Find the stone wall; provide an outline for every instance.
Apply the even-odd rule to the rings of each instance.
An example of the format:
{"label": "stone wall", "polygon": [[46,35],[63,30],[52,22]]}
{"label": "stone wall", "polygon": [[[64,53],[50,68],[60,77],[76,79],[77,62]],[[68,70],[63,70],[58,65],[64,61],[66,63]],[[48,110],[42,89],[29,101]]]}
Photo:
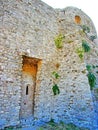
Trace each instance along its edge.
{"label": "stone wall", "polygon": [[[9,125],[15,125],[19,123],[19,115],[21,99],[22,76],[22,55],[28,55],[29,57],[33,57],[38,58],[43,60],[43,66],[44,68],[45,64],[47,64],[45,60],[49,58],[54,51],[54,50],[50,48],[54,48],[54,38],[56,34],[58,29],[56,20],[55,11],[50,7],[39,1],[34,0],[32,1],[13,1],[3,0],[5,1],[0,1],[0,4],[2,8],[0,17],[1,21],[0,27],[1,33],[0,52],[1,50],[0,57],[0,86],[0,116],[0,126]],[[43,67],[42,73],[39,77],[43,77],[41,75],[46,75]],[[38,104],[37,102],[40,102],[38,98],[37,97],[36,105]],[[39,91],[38,94],[36,97],[39,95]]]}
{"label": "stone wall", "polygon": [[86,60],[86,64],[93,66],[92,67],[92,71],[96,78],[96,82],[95,87],[92,91],[92,95],[93,99],[94,108],[96,115],[97,125],[98,123],[98,41],[96,38],[93,42],[89,41],[90,44],[91,42],[90,47],[91,45],[91,51],[89,55],[86,55],[85,60]]}
{"label": "stone wall", "polygon": [[[36,83],[34,103],[34,113],[33,115],[35,119],[40,119],[44,121],[49,121],[52,117],[56,122],[61,120],[67,123],[70,122],[74,123],[80,126],[84,126],[94,128],[94,110],[91,93],[87,77],[86,66],[86,61],[81,61],[76,52],[76,48],[81,46],[81,39],[87,37],[81,34],[81,25],[90,23],[89,24],[91,30],[91,34],[96,34],[96,32],[92,22],[82,11],[76,8],[68,8],[68,11],[61,11],[55,10],[42,2],[38,0],[18,0],[14,1],[6,0],[1,0],[0,3],[1,7],[0,16],[1,23],[0,24],[1,35],[0,50],[0,96],[0,127],[19,124],[20,118],[21,103],[22,99],[23,73],[23,55],[32,58],[37,58],[41,60],[41,63],[38,64],[36,79]],[[61,76],[57,81],[60,90],[60,94],[55,96],[53,95],[52,88],[54,81],[52,74],[54,70]],[[57,49],[54,42],[55,37],[59,35],[60,34],[65,36],[63,43],[63,48]],[[77,24],[74,19],[76,15],[81,15],[82,23]],[[71,10],[75,10],[74,12]]]}

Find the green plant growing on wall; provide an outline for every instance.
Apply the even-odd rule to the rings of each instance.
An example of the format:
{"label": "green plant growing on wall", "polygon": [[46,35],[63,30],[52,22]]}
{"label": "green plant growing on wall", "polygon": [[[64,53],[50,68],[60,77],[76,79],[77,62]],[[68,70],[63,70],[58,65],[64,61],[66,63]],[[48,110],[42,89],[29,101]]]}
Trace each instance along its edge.
{"label": "green plant growing on wall", "polygon": [[93,41],[94,41],[95,38],[96,40],[97,36],[93,35],[91,37],[90,35],[90,40]]}
{"label": "green plant growing on wall", "polygon": [[89,52],[91,49],[87,42],[84,40],[82,40],[82,47],[84,50],[84,52]]}
{"label": "green plant growing on wall", "polygon": [[44,129],[40,127],[39,130],[43,130]]}
{"label": "green plant growing on wall", "polygon": [[91,72],[92,68],[92,66],[88,64],[87,66],[86,64],[86,68],[88,72]]}
{"label": "green plant growing on wall", "polygon": [[94,74],[91,72],[89,72],[87,76],[88,76],[88,80],[90,85],[91,91],[95,86],[96,82],[96,78]]}
{"label": "green plant growing on wall", "polygon": [[57,84],[57,80],[59,79],[60,75],[55,71],[53,71],[52,74],[54,78],[54,83],[52,89],[54,95],[56,95],[60,93],[59,86]]}
{"label": "green plant growing on wall", "polygon": [[62,48],[63,46],[63,39],[66,37],[64,35],[60,34],[59,35],[55,37],[54,42],[55,40],[55,46],[58,48]]}
{"label": "green plant growing on wall", "polygon": [[94,65],[92,65],[92,68],[95,69],[97,67]]}
{"label": "green plant growing on wall", "polygon": [[60,92],[59,88],[57,84],[54,84],[52,88],[54,95],[56,95],[60,93]]}
{"label": "green plant growing on wall", "polygon": [[82,40],[82,47],[78,47],[76,50],[77,53],[81,60],[83,60],[85,52],[89,52],[91,49],[88,43],[84,40]]}
{"label": "green plant growing on wall", "polygon": [[96,78],[93,72],[93,69],[95,69],[95,66],[93,64],[92,66],[88,64],[87,66],[86,64],[86,66],[88,73],[87,75],[90,87],[90,88],[92,91],[95,86],[96,82]]}
{"label": "green plant growing on wall", "polygon": [[8,126],[10,127],[7,127],[3,130],[14,130],[14,127],[12,126]]}
{"label": "green plant growing on wall", "polygon": [[58,79],[60,76],[57,72],[53,71],[52,74],[55,78],[56,79]]}
{"label": "green plant growing on wall", "polygon": [[77,53],[81,60],[83,60],[84,56],[84,49],[81,47],[76,49],[76,53]]}
{"label": "green plant growing on wall", "polygon": [[87,64],[86,67],[87,71],[89,72],[93,72],[93,70],[97,67],[95,65],[91,65]]}
{"label": "green plant growing on wall", "polygon": [[89,33],[90,32],[90,28],[86,25],[82,25],[83,32],[85,33]]}

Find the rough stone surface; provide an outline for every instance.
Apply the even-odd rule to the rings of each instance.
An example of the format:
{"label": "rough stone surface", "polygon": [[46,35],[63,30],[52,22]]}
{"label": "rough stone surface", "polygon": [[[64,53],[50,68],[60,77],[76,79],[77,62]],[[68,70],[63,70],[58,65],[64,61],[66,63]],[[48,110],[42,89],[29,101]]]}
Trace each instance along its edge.
{"label": "rough stone surface", "polygon": [[[22,100],[24,105],[28,105],[27,109],[32,109],[32,115],[34,118],[34,120],[41,120],[46,122],[52,119],[56,122],[63,121],[67,123],[71,122],[79,126],[87,127],[93,130],[98,130],[96,114],[95,110],[97,105],[96,101],[98,101],[96,97],[96,92],[94,91],[95,98],[92,98],[90,87],[88,81],[86,68],[86,64],[98,65],[98,45],[96,39],[93,43],[90,39],[90,36],[97,35],[95,28],[90,18],[83,12],[79,9],[73,7],[69,7],[62,10],[55,10],[41,1],[37,0],[0,0],[0,128],[7,126],[12,126],[20,124],[21,117],[23,117],[21,113],[22,109]],[[82,40],[86,40],[89,44],[91,48],[91,52],[85,55],[84,59],[81,61],[77,53],[76,54],[76,49],[81,46]],[[52,73],[53,71],[57,71],[60,77],[56,82],[58,85],[60,90],[60,94],[54,96],[52,91],[52,87],[54,83],[54,79]],[[33,93],[33,97],[30,97],[25,100],[26,102],[23,100],[28,96],[30,92],[26,89],[26,96],[23,92],[27,86],[23,82],[27,75],[27,85],[28,85],[29,80],[31,85],[33,84],[34,89],[32,89]],[[55,37],[60,34],[64,35],[63,46],[61,49],[57,49],[54,41]],[[82,25],[87,25],[90,29],[90,33],[84,34],[82,30]],[[30,61],[26,60],[28,64],[27,67],[24,61],[23,56],[33,59]],[[37,65],[37,73],[34,69],[35,74],[29,67]],[[98,73],[95,73],[97,78],[96,88],[98,86]],[[25,110],[22,113],[26,114],[26,108],[24,107]],[[25,116],[29,116],[28,113],[30,114],[30,110]],[[29,103],[32,101],[32,107]],[[25,71],[26,75],[22,76]],[[98,70],[98,67],[93,71]],[[32,77],[33,80],[31,80],[31,75]],[[24,70],[24,66],[26,66]]]}

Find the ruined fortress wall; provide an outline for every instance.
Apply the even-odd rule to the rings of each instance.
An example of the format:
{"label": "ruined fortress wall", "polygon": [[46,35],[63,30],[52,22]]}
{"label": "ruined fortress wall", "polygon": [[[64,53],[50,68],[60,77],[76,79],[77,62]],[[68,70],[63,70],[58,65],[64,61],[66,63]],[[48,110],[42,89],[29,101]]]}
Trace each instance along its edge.
{"label": "ruined fortress wall", "polygon": [[[52,117],[56,121],[62,120],[66,122],[72,122],[78,125],[89,126],[93,127],[93,118],[94,114],[91,93],[86,74],[87,74],[86,69],[86,65],[84,61],[81,62],[80,59],[76,53],[76,47],[80,46],[81,44],[82,37],[79,32],[80,28],[75,22],[68,24],[65,16],[64,20],[59,16],[57,11],[45,4],[37,0],[29,1],[24,0],[24,1],[19,0],[15,1],[1,0],[0,3],[1,7],[0,18],[1,21],[0,26],[1,30],[0,53],[0,113],[0,127],[4,126],[13,125],[19,124],[19,121],[21,117],[21,103],[24,97],[22,97],[24,88],[23,87],[23,72],[29,73],[29,75],[34,77],[36,74],[35,84],[36,84],[34,96],[34,111],[33,115],[36,119],[40,119],[45,121],[49,121]],[[55,81],[52,74],[55,70],[61,77],[55,82],[58,84],[60,91],[59,95],[54,96],[52,91],[52,87]],[[57,49],[54,42],[55,37],[59,34],[66,36],[63,42],[63,49]],[[37,65],[37,69],[34,74],[30,72],[36,67],[32,65]],[[27,57],[24,62],[23,56]],[[97,33],[94,29],[92,32]],[[28,100],[26,103],[31,101]],[[94,26],[92,24],[91,28]],[[71,40],[71,43],[68,41]],[[75,13],[77,14],[77,10]],[[26,73],[24,76],[26,77]],[[22,114],[24,114],[25,110]]]}
{"label": "ruined fortress wall", "polygon": [[96,119],[98,123],[98,41],[96,38],[93,43],[92,41],[90,45],[92,49],[91,50],[90,54],[88,55],[86,55],[85,60],[86,64],[90,65],[92,67],[92,71],[96,78],[96,82],[95,87],[92,91],[92,94],[94,107],[96,114]]}
{"label": "ruined fortress wall", "polygon": [[[90,27],[90,31],[91,35],[97,35],[97,33],[94,25],[93,22],[90,17],[85,14],[82,10],[75,7],[74,7],[68,6],[70,7],[67,7],[63,9],[56,9],[56,11],[59,16],[59,21],[66,21],[66,23],[64,24],[68,25],[66,24],[71,25],[77,24],[76,25],[78,26],[85,25],[89,27]],[[68,29],[65,30],[68,31],[70,32]],[[65,27],[67,28],[67,26]],[[74,31],[73,29],[72,31]]]}
{"label": "ruined fortress wall", "polygon": [[[0,21],[1,19],[0,28],[1,33],[0,42],[0,126],[18,124],[19,122],[20,101],[21,101],[22,74],[22,55],[28,55],[29,57],[33,57],[37,58],[42,59],[43,66],[47,65],[48,64],[47,60],[51,59],[51,56],[54,51],[52,48],[54,48],[54,38],[58,30],[55,13],[54,10],[43,3],[35,0],[31,1],[23,1],[25,2],[19,1],[13,1],[3,0],[5,1],[0,1],[1,9],[1,14]],[[42,73],[42,75],[47,75],[46,74],[47,72],[43,67]],[[43,91],[41,87],[40,94],[44,93]],[[42,86],[46,88],[46,83]],[[40,100],[38,99],[37,103]],[[46,76],[43,77],[44,78],[45,77],[46,80]],[[47,82],[49,81],[44,81]],[[44,99],[39,99],[42,100]]]}

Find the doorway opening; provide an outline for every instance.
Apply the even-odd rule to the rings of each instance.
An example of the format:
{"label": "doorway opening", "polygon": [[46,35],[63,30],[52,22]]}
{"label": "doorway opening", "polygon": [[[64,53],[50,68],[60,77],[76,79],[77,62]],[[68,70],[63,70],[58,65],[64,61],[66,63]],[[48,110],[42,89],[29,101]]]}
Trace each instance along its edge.
{"label": "doorway opening", "polygon": [[22,75],[22,81],[21,96],[21,105],[20,114],[20,118],[26,118],[34,115],[35,97],[36,83],[37,74],[40,63],[41,65],[41,60],[36,58],[26,57],[28,56],[23,56]]}

